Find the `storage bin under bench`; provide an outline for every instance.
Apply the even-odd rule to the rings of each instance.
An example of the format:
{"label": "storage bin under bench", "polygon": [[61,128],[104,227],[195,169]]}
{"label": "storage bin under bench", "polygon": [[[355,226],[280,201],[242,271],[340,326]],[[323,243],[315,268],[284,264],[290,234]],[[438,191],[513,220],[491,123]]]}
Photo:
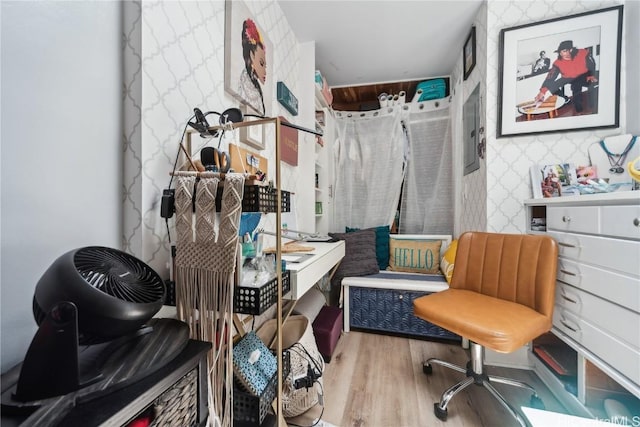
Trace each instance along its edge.
{"label": "storage bin under bench", "polygon": [[377,274],[359,277],[346,277],[342,280],[344,304],[344,331],[348,332],[350,328],[400,334],[416,337],[435,338],[460,341],[461,337],[448,331],[414,316],[413,311],[413,301],[418,297],[447,289],[448,285],[443,275],[431,275],[383,271]]}

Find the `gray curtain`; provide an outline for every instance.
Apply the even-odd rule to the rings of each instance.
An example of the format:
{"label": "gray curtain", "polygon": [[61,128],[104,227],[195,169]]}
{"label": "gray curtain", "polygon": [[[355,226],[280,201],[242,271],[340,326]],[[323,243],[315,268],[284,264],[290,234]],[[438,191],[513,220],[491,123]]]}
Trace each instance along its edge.
{"label": "gray curtain", "polygon": [[436,110],[426,111],[412,111],[406,120],[409,138],[409,152],[406,176],[403,186],[399,229],[400,233],[413,234],[453,234],[454,218],[453,205],[454,197],[453,193],[452,150],[450,116],[450,108],[441,108]]}
{"label": "gray curtain", "polygon": [[334,145],[335,177],[333,232],[345,232],[345,227],[358,228],[367,228],[392,224],[398,203],[403,178],[406,140],[402,127],[402,109],[397,107],[365,113],[356,112],[352,113],[340,112],[336,114],[336,128],[337,138]]}

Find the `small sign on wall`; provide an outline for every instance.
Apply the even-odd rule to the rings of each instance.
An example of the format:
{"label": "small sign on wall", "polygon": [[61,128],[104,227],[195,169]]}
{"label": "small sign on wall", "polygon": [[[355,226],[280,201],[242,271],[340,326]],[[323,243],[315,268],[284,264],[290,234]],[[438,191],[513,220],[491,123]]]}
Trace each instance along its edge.
{"label": "small sign on wall", "polygon": [[[280,127],[280,140],[281,160],[293,166],[298,166],[298,130],[282,125]],[[280,120],[284,122],[288,122],[284,117],[280,116]]]}
{"label": "small sign on wall", "polygon": [[298,100],[288,88],[282,81],[277,81],[277,100],[294,116],[298,116]]}

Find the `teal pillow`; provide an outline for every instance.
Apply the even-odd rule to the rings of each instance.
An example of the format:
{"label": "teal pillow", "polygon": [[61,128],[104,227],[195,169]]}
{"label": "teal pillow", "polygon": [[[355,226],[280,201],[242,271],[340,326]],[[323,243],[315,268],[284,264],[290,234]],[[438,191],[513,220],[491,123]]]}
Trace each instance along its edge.
{"label": "teal pillow", "polygon": [[[374,227],[370,228],[375,231],[376,239],[376,259],[380,270],[386,270],[389,264],[389,243],[390,229],[388,225],[386,226],[382,226]],[[355,228],[346,227],[346,233],[357,231],[361,229]]]}

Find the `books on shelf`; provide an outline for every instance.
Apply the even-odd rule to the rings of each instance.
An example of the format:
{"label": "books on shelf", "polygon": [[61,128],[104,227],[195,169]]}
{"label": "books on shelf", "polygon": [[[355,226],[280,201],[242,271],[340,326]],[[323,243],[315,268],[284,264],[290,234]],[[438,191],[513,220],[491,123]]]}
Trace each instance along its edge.
{"label": "books on shelf", "polygon": [[532,186],[533,198],[546,198],[567,196],[580,194],[575,164],[570,163],[558,163],[560,164],[532,165],[530,171]]}
{"label": "books on shelf", "polygon": [[267,387],[271,379],[277,373],[277,360],[267,347],[255,333],[254,331],[250,331],[236,343],[233,349],[233,365],[234,373],[240,382],[248,391],[256,396],[260,396]]}

